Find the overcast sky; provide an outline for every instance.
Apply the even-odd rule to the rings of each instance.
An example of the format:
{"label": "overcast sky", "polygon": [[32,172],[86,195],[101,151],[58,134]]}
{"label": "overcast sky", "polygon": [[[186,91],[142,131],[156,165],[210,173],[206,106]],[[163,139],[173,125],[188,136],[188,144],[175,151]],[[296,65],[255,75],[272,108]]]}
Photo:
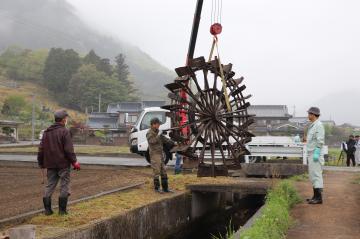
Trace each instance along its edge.
{"label": "overcast sky", "polygon": [[[297,115],[305,115],[304,110],[314,104],[325,105],[331,95],[347,95],[349,98],[336,100],[333,106],[327,105],[324,117],[331,117],[343,121],[347,120],[339,117],[340,111],[331,111],[332,108],[349,107],[349,101],[354,100],[354,108],[356,97],[348,96],[357,94],[360,101],[360,22],[360,1],[355,0],[223,0],[222,17],[223,33],[219,36],[220,54],[224,63],[232,62],[238,76],[244,76],[248,87],[247,92],[254,95],[252,104],[287,104],[292,114],[293,105],[297,105]],[[66,0],[76,7],[79,14],[86,22],[102,32],[119,38],[139,47],[168,68],[173,69],[184,64],[196,1],[188,0]],[[205,0],[196,49],[195,56],[208,56],[210,50],[211,36],[209,32],[212,0]],[[360,109],[354,113],[356,120],[348,120],[360,124]]]}

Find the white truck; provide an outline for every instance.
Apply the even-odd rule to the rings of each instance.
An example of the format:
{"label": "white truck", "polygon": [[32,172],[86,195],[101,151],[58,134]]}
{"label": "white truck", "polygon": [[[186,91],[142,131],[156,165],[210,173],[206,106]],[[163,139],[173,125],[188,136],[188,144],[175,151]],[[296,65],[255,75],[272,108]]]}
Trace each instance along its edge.
{"label": "white truck", "polygon": [[[303,163],[307,165],[305,154],[306,156],[306,149],[305,145],[292,137],[286,136],[259,136],[253,138],[251,142],[246,145],[251,154],[251,155],[245,157],[245,162],[250,163],[264,161],[270,158],[299,158],[303,159]],[[129,136],[130,150],[132,153],[136,153],[144,156],[147,161],[150,162],[148,151],[148,145],[146,137],[146,134],[150,126],[150,120],[155,117],[159,118],[161,122],[160,130],[170,129],[171,125],[171,119],[165,115],[167,111],[158,107],[152,107],[150,108],[145,108],[132,128]],[[167,164],[169,160],[172,160],[172,154],[169,149],[164,148],[164,153],[165,163]],[[323,150],[325,157],[328,155],[328,148],[326,145]],[[166,135],[168,132],[164,131]]]}

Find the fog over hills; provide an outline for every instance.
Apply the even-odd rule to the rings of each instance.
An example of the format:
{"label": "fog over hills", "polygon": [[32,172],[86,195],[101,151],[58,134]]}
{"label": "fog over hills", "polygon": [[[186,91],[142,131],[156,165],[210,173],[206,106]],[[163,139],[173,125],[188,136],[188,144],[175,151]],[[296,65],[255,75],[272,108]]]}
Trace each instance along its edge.
{"label": "fog over hills", "polygon": [[173,80],[174,73],[157,62],[147,54],[142,51],[138,48],[122,41],[116,38],[104,35],[86,24],[77,16],[76,11],[69,3],[64,0],[2,0],[0,7],[0,51],[12,45],[17,45],[26,48],[34,49],[55,47],[70,48],[77,50],[80,54],[84,55],[93,48],[98,55],[112,59],[117,53],[124,53],[136,86],[139,90],[140,96],[144,99],[160,99],[166,97],[165,91],[163,85],[167,82]]}

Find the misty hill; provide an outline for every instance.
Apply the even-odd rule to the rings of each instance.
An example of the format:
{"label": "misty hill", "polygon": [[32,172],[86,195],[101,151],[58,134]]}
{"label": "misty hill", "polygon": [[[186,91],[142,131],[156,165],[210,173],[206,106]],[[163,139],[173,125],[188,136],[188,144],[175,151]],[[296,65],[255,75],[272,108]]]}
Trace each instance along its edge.
{"label": "misty hill", "polygon": [[157,99],[165,97],[165,91],[163,85],[172,80],[174,75],[171,71],[164,67],[138,48],[121,41],[101,34],[92,29],[88,26],[77,16],[74,8],[64,0],[2,0],[0,7],[0,52],[12,45],[18,45],[22,47],[32,49],[58,47],[67,48],[72,48],[84,55],[90,50],[93,49],[102,57],[113,59],[116,54],[123,53],[126,55],[126,62],[129,66],[131,74],[134,79],[135,85],[139,90],[140,96],[144,99]]}

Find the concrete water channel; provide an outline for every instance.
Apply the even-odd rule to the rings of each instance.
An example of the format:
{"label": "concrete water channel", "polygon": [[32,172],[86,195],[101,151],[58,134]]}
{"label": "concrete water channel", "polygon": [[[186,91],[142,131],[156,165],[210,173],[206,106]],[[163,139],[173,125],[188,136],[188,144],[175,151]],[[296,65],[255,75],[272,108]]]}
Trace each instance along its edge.
{"label": "concrete water channel", "polygon": [[264,203],[266,193],[271,184],[269,180],[265,180],[239,179],[239,182],[234,184],[200,185],[192,185],[188,187],[191,193],[191,220],[188,225],[168,237],[176,239],[209,239],[215,237],[224,238],[228,230],[239,230],[257,211]]}
{"label": "concrete water channel", "polygon": [[256,179],[240,178],[233,183],[229,184],[218,184],[214,185],[200,184],[188,186],[188,190],[185,192],[174,194],[173,197],[167,198],[130,211],[125,214],[117,215],[111,218],[77,228],[73,230],[54,237],[47,237],[54,239],[96,239],[100,238],[113,239],[123,238],[130,239],[144,238],[163,239],[172,238],[176,239],[185,238],[210,239],[214,235],[219,235],[225,232],[227,227],[231,224],[236,231],[246,223],[249,218],[263,205],[265,194],[272,184],[272,179]]}

